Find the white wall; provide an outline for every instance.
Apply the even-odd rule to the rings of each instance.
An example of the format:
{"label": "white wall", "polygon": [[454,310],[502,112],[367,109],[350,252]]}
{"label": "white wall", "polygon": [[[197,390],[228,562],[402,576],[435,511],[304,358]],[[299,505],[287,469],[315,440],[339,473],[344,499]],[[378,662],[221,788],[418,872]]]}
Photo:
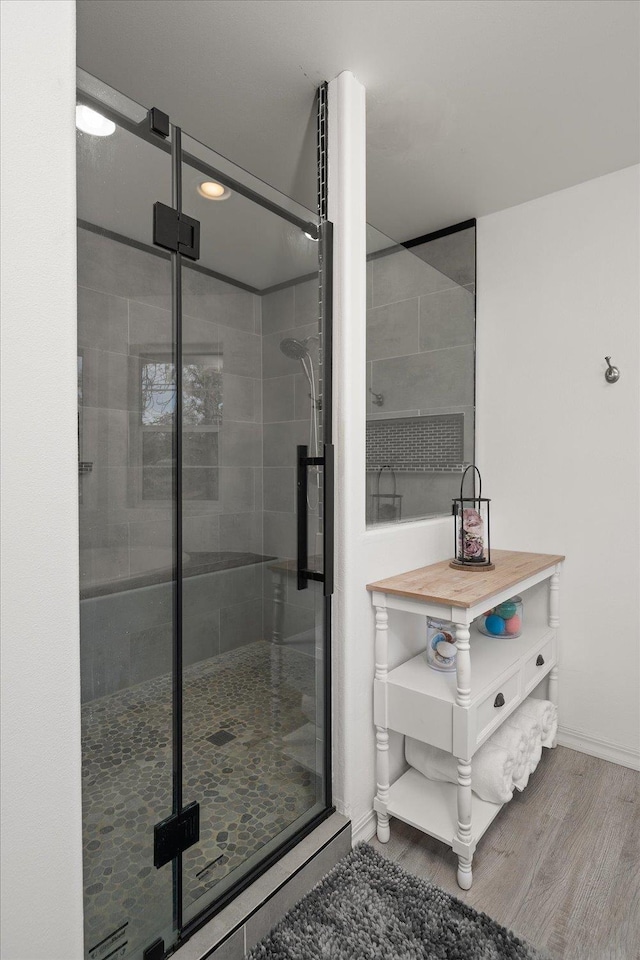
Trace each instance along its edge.
{"label": "white wall", "polygon": [[[372,679],[374,672],[373,613],[366,583],[447,557],[451,548],[451,522],[448,518],[397,525],[367,531],[365,523],[365,357],[366,353],[365,90],[351,73],[343,73],[329,85],[329,217],[334,223],[334,436],[336,448],[336,589],[334,599],[333,659],[334,681],[334,796],[337,808],[353,820],[354,840],[372,836],[375,828],[372,807],[375,785],[375,741],[372,710]],[[424,646],[424,623],[418,618],[399,615],[389,619],[390,647],[399,662]],[[392,776],[397,774],[402,762],[402,738],[391,735]]]}
{"label": "white wall", "polygon": [[[561,742],[604,758],[637,766],[640,743],[639,524],[640,469],[639,362],[640,330],[639,168],[635,166],[478,220],[477,415],[478,456],[487,495],[492,497],[492,543],[505,548],[564,553],[567,557],[561,595],[562,639],[560,683]],[[621,379],[613,386],[604,382],[605,354],[621,369]]]}
{"label": "white wall", "polygon": [[[482,219],[478,225],[478,342],[477,429],[478,459],[492,504],[492,542],[502,548],[567,553],[562,599],[561,743],[619,762],[636,766],[639,734],[638,547],[639,440],[638,389],[638,171],[635,167]],[[375,740],[372,716],[373,618],[367,582],[446,558],[451,552],[451,520],[446,518],[367,531],[365,524],[365,366],[354,359],[365,355],[364,120],[364,91],[353,77],[330,84],[330,217],[336,226],[334,342],[335,436],[337,462],[336,591],[334,602],[334,714],[335,798],[339,810],[352,818],[356,840],[374,833]],[[424,647],[423,623],[416,617],[394,615],[389,621],[390,647],[398,662]],[[604,353],[611,353],[623,371],[615,387],[604,383]],[[403,765],[401,738],[391,735],[392,778]]]}
{"label": "white wall", "polygon": [[2,7],[2,524],[2,957],[6,960],[75,960],[82,956],[82,917],[77,497],[75,186],[75,3],[71,0],[4,0]]}

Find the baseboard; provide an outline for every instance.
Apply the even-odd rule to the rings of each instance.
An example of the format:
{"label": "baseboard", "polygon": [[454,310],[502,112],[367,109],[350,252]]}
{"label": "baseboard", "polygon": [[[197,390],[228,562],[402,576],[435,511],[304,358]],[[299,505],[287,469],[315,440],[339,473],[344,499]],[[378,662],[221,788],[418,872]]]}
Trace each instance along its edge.
{"label": "baseboard", "polygon": [[640,770],[640,756],[632,750],[602,738],[593,737],[560,725],[558,732],[557,740],[558,744],[582,753],[636,770]]}
{"label": "baseboard", "polygon": [[371,809],[352,824],[352,844],[354,845],[359,842],[370,840],[375,835],[376,829],[376,813]]}

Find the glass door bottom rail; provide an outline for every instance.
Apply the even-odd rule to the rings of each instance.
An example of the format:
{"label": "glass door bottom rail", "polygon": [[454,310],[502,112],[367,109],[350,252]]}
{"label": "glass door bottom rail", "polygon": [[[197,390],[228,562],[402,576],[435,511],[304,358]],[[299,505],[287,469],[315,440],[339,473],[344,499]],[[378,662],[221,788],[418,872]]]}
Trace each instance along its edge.
{"label": "glass door bottom rail", "polygon": [[[320,785],[312,763],[306,764],[290,745],[307,736],[307,756],[314,755],[315,665],[313,656],[295,649],[261,641],[189,666],[184,672],[185,706],[185,799],[201,803],[200,841],[183,855],[185,898],[191,904],[310,808],[318,800]],[[153,865],[153,837],[148,825],[168,815],[160,787],[171,768],[170,716],[170,674],[86,704],[83,708],[83,789],[85,914],[85,942],[87,950],[126,922],[130,930],[149,926],[149,912],[157,902],[159,928],[165,922],[167,865],[157,871]]]}

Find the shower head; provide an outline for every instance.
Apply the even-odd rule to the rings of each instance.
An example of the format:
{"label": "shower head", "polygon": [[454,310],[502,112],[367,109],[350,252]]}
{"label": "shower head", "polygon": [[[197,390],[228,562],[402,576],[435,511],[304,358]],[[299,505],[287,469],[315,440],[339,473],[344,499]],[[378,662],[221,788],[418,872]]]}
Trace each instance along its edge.
{"label": "shower head", "polygon": [[285,338],[280,343],[280,349],[285,356],[291,359],[301,360],[308,356],[308,349],[306,345],[306,341],[301,341],[291,338]]}

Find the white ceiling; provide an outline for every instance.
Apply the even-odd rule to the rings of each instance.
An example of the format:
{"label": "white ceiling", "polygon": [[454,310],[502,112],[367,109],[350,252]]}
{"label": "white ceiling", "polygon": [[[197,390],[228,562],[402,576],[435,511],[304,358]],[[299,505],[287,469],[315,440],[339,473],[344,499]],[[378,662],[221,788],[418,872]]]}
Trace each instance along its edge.
{"label": "white ceiling", "polygon": [[368,220],[391,237],[402,240],[531,199],[638,162],[640,140],[639,3],[632,0],[320,0],[78,0],[78,64],[142,104],[159,106],[189,133],[309,207],[315,206],[313,93],[320,82],[350,69],[368,89]]}

